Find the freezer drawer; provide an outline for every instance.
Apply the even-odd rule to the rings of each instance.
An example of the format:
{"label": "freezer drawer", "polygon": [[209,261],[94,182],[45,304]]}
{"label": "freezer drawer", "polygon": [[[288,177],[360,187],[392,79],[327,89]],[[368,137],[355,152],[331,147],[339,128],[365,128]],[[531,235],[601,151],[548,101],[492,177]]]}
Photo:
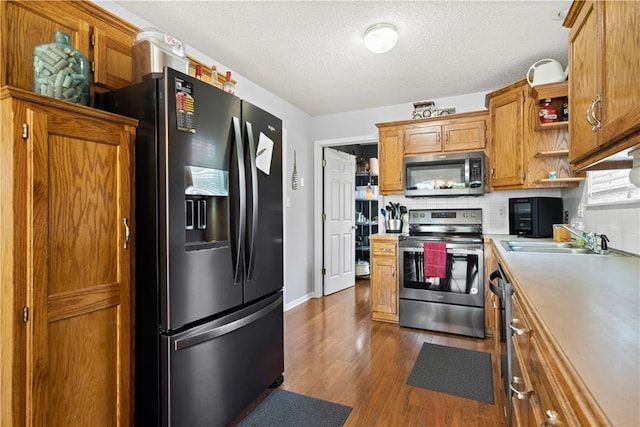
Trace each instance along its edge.
{"label": "freezer drawer", "polygon": [[278,379],[284,370],[283,337],[283,297],[281,291],[265,299],[222,318],[176,335],[161,338],[162,358],[161,382],[163,405],[162,426],[221,426],[227,423]]}

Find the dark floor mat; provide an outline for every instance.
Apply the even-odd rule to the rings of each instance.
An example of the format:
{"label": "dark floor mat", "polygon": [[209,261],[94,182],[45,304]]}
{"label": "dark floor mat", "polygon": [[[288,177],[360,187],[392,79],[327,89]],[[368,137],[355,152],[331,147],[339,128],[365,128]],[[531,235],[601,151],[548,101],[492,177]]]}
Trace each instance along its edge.
{"label": "dark floor mat", "polygon": [[491,354],[477,351],[426,343],[424,343],[408,379],[407,384],[414,386],[488,403],[494,403],[491,358]]}
{"label": "dark floor mat", "polygon": [[265,426],[318,427],[338,427],[343,425],[351,411],[350,407],[319,399],[310,397],[280,389],[276,389],[271,393],[251,412],[239,422],[238,427],[247,427],[252,426],[261,427]]}

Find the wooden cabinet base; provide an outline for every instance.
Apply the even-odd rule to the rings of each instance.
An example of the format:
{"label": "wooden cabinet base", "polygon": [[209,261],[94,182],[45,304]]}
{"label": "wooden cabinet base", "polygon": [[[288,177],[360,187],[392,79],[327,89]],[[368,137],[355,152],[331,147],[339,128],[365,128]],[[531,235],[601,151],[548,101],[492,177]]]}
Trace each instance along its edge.
{"label": "wooden cabinet base", "polygon": [[375,320],[397,323],[399,319],[398,314],[399,301],[398,296],[398,236],[378,235],[373,235],[370,237],[371,247],[371,284],[370,295],[372,319]]}
{"label": "wooden cabinet base", "polygon": [[122,425],[131,425],[132,384],[131,357],[132,352],[131,263],[132,246],[126,240],[125,220],[131,225],[131,150],[137,121],[89,108],[40,96],[18,89],[5,87],[0,90],[2,150],[0,187],[3,195],[3,208],[0,217],[0,243],[4,264],[0,273],[0,328],[2,344],[0,354],[0,425]]}

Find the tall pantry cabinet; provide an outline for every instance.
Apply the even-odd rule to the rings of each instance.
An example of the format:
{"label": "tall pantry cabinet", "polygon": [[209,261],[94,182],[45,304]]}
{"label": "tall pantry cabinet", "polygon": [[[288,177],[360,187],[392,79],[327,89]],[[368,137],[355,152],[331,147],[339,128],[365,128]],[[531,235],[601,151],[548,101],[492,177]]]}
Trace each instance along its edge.
{"label": "tall pantry cabinet", "polygon": [[1,255],[0,288],[0,425],[55,426],[131,425],[132,374],[130,366],[131,348],[131,271],[132,248],[130,242],[132,202],[130,168],[136,121],[90,108],[48,98],[15,88],[3,87],[0,91],[1,116],[0,165],[0,251]]}

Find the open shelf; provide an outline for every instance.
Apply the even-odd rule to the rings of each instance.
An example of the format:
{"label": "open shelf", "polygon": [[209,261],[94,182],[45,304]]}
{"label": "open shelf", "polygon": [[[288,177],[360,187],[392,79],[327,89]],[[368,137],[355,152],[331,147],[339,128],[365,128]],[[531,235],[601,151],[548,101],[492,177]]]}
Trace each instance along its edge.
{"label": "open shelf", "polygon": [[569,123],[568,121],[556,121],[558,122],[546,123],[541,123],[539,122],[536,127],[536,130],[555,129],[563,128],[567,128]]}
{"label": "open shelf", "polygon": [[539,183],[571,183],[583,181],[586,177],[564,177],[566,178],[544,179],[540,179],[536,181]]}

